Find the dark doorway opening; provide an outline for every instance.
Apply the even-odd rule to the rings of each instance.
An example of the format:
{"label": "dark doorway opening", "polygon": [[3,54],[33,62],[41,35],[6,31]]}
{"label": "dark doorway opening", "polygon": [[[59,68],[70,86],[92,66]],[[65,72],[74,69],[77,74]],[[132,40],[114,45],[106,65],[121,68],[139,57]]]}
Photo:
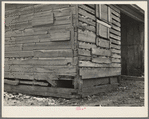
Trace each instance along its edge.
{"label": "dark doorway opening", "polygon": [[122,66],[122,75],[136,76],[140,76],[144,75],[144,25],[143,23],[136,20],[122,13],[121,14],[121,50],[122,62],[121,60]]}

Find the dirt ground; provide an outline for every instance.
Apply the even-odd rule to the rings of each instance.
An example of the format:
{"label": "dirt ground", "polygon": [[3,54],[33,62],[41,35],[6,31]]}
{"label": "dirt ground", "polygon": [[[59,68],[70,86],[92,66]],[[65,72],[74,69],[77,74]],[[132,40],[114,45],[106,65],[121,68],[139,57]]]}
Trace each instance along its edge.
{"label": "dirt ground", "polygon": [[85,98],[79,99],[67,99],[61,98],[47,97],[43,97],[26,95],[19,93],[20,94],[15,94],[4,92],[4,106],[144,106],[144,81],[138,81],[122,80],[117,89],[117,90],[112,91],[107,93],[100,93],[95,95],[89,96]]}

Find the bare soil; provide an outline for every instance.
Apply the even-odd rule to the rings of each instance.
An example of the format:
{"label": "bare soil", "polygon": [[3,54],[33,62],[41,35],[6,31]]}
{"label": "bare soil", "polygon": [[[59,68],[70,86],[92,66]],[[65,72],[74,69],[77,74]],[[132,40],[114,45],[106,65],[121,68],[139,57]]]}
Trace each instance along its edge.
{"label": "bare soil", "polygon": [[116,90],[109,92],[100,93],[95,95],[89,96],[85,98],[79,99],[66,99],[62,98],[46,97],[33,96],[29,95],[25,95],[20,93],[18,94],[14,93],[14,94],[6,92],[4,92],[4,106],[144,106],[144,81],[138,81],[122,80],[117,89],[118,90]]}

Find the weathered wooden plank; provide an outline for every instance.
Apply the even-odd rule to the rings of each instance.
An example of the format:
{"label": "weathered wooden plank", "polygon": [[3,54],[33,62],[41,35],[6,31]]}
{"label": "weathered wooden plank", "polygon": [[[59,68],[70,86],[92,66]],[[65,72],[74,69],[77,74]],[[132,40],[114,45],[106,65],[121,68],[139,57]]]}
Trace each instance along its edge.
{"label": "weathered wooden plank", "polygon": [[49,84],[45,82],[41,82],[33,81],[19,81],[20,85],[21,84],[34,85],[44,86],[48,86]]}
{"label": "weathered wooden plank", "polygon": [[88,50],[82,49],[78,49],[78,54],[80,55],[87,56],[91,56],[91,52]]}
{"label": "weathered wooden plank", "polygon": [[121,55],[116,54],[112,53],[111,57],[116,58],[121,58]]}
{"label": "weathered wooden plank", "polygon": [[121,68],[121,64],[117,63],[113,63],[112,62],[111,67],[115,67],[113,68],[117,67]]}
{"label": "weathered wooden plank", "polygon": [[84,4],[87,6],[91,7],[93,10],[95,8],[95,4]]}
{"label": "weathered wooden plank", "polygon": [[110,44],[110,47],[113,48],[120,50],[121,48],[121,46],[120,45]]}
{"label": "weathered wooden plank", "polygon": [[121,63],[121,59],[113,58],[111,58],[112,62],[119,63]]}
{"label": "weathered wooden plank", "polygon": [[79,22],[78,27],[83,30],[87,30],[86,29],[90,31],[95,32],[95,27],[94,26],[90,26],[85,23],[84,23],[80,21]]}
{"label": "weathered wooden plank", "polygon": [[76,90],[75,89],[65,88],[57,88],[49,87],[33,86],[29,86],[23,85],[13,86],[5,84],[4,86],[4,90],[8,92],[13,92],[26,94],[33,95],[48,96],[60,97],[67,98],[65,97],[70,98],[74,98],[78,96],[72,95],[70,94],[75,93],[76,93]]}
{"label": "weathered wooden plank", "polygon": [[111,51],[109,50],[97,48],[92,48],[92,54],[97,55],[107,56],[111,56]]}
{"label": "weathered wooden plank", "polygon": [[94,10],[90,8],[85,5],[81,5],[80,3],[79,8],[80,8],[85,10],[90,13],[95,14],[95,10]]}
{"label": "weathered wooden plank", "polygon": [[89,19],[87,18],[94,20],[95,20],[95,16],[89,13],[84,10],[79,8],[78,13],[83,16],[85,16],[85,18],[86,18]]}
{"label": "weathered wooden plank", "polygon": [[46,13],[44,13],[40,16],[36,14],[35,15],[33,18],[32,22],[32,26],[37,26],[42,25],[53,24],[54,22],[54,16],[52,12],[48,12],[48,14]]}
{"label": "weathered wooden plank", "polygon": [[116,15],[114,16],[120,17],[120,13],[116,12],[115,10],[111,9],[112,14]]}
{"label": "weathered wooden plank", "polygon": [[16,72],[5,72],[4,74],[4,78],[12,78],[17,79],[15,78],[19,79],[23,79],[34,80],[34,74],[32,73]]}
{"label": "weathered wooden plank", "polygon": [[121,36],[121,32],[118,31],[113,29],[109,29],[110,33],[112,33],[116,35]]}
{"label": "weathered wooden plank", "polygon": [[4,70],[6,72],[18,72],[22,73],[20,72],[27,73],[34,73],[34,71],[35,71],[33,66],[31,65],[5,65]]}
{"label": "weathered wooden plank", "polygon": [[121,28],[117,26],[116,27],[113,23],[112,28],[118,31],[121,31]]}
{"label": "weathered wooden plank", "polygon": [[106,92],[117,89],[118,85],[119,84],[110,84],[108,85],[109,84],[100,86],[93,87],[83,88],[82,91],[82,97],[85,97],[89,95],[92,95],[103,92]]}
{"label": "weathered wooden plank", "polygon": [[121,41],[116,40],[111,38],[110,40],[112,44],[113,43],[116,44],[121,45]]}
{"label": "weathered wooden plank", "polygon": [[79,42],[79,48],[87,49],[90,50],[91,48],[95,48],[98,47],[94,44],[91,44],[83,42]]}
{"label": "weathered wooden plank", "polygon": [[5,64],[11,64],[26,65],[37,65],[38,67],[38,65],[53,66],[57,66],[68,65],[68,64],[76,65],[74,64],[73,64],[72,59],[73,58],[69,58],[62,57],[58,58],[45,58],[33,59],[29,59],[15,60],[14,59],[10,60],[5,60]]}
{"label": "weathered wooden plank", "polygon": [[40,12],[48,11],[53,9],[53,10],[57,9],[68,8],[69,6],[69,4],[37,4],[39,5],[35,5],[34,8],[35,13]]}
{"label": "weathered wooden plank", "polygon": [[86,42],[95,43],[95,39],[96,35],[92,32],[86,31],[88,30],[83,31],[79,29],[78,32],[78,40]]}
{"label": "weathered wooden plank", "polygon": [[120,14],[120,10],[115,7],[114,5],[110,4],[107,5],[111,7],[111,9],[112,9],[116,12]]}
{"label": "weathered wooden plank", "polygon": [[7,52],[5,53],[5,57],[33,57],[34,55],[33,51],[16,51],[14,52]]}
{"label": "weathered wooden plank", "polygon": [[47,50],[62,49],[70,49],[71,47],[71,42],[69,41],[62,41],[60,42],[50,42],[36,43],[23,44],[22,49],[23,51],[38,50]]}
{"label": "weathered wooden plank", "polygon": [[13,45],[5,45],[5,52],[20,51],[22,51],[22,44],[17,44]]}
{"label": "weathered wooden plank", "polygon": [[18,85],[19,84],[19,80],[14,80],[4,79],[4,84],[14,85]]}
{"label": "weathered wooden plank", "polygon": [[95,26],[96,24],[93,20],[89,19],[87,19],[84,17],[80,15],[79,16],[79,21],[83,22],[90,25]]}
{"label": "weathered wooden plank", "polygon": [[121,68],[89,68],[91,69],[87,68],[89,69],[85,68],[80,68],[80,74],[82,77],[82,79],[96,78],[100,77],[104,77],[113,76],[120,75],[121,73]]}
{"label": "weathered wooden plank", "polygon": [[74,66],[34,66],[34,72],[39,73],[37,72],[42,73],[42,72],[45,73],[52,72],[58,74],[64,74],[62,73],[66,74],[64,73],[68,74],[66,73],[70,74],[68,73],[72,74],[70,73],[74,74],[76,71],[76,67]]}
{"label": "weathered wooden plank", "polygon": [[113,34],[110,34],[111,39],[112,38],[120,41],[121,39],[121,37]]}
{"label": "weathered wooden plank", "polygon": [[62,50],[40,50],[34,51],[34,57],[37,58],[45,58],[58,57],[72,57],[73,56],[73,52],[72,49],[62,49],[64,50],[60,49]]}
{"label": "weathered wooden plank", "polygon": [[28,43],[37,42],[35,43],[49,41],[55,42],[53,41],[66,41],[70,40],[70,31],[64,31],[62,32],[63,31],[56,33],[52,32],[48,34],[42,35],[27,36],[19,37],[11,37],[10,41],[8,38],[8,42],[6,39],[6,44],[17,44]]}
{"label": "weathered wooden plank", "polygon": [[112,14],[112,16],[111,14],[112,19],[117,20],[115,21],[120,22],[120,18]]}
{"label": "weathered wooden plank", "polygon": [[93,56],[92,61],[92,62],[99,63],[111,63],[111,59],[109,58],[102,57],[98,57],[94,58]]}
{"label": "weathered wooden plank", "polygon": [[69,16],[63,16],[61,17],[55,17],[54,25],[62,25],[69,24],[73,21],[71,21],[71,17]]}
{"label": "weathered wooden plank", "polygon": [[101,38],[97,37],[96,41],[97,39],[97,46],[106,48],[110,48],[110,42],[107,40],[105,40]]}
{"label": "weathered wooden plank", "polygon": [[100,67],[110,67],[110,65],[108,64],[100,64],[89,61],[79,61],[79,67],[97,67],[95,68]]}
{"label": "weathered wooden plank", "polygon": [[87,56],[79,56],[79,61],[91,61],[91,57]]}
{"label": "weathered wooden plank", "polygon": [[98,85],[109,84],[109,78],[100,78],[96,79],[92,79],[84,80],[83,81],[82,89],[83,88],[93,87]]}
{"label": "weathered wooden plank", "polygon": [[118,22],[114,20],[112,20],[112,24],[117,25],[115,26],[121,27],[121,26],[120,22]]}
{"label": "weathered wooden plank", "polygon": [[112,53],[116,53],[121,54],[121,50],[111,49]]}

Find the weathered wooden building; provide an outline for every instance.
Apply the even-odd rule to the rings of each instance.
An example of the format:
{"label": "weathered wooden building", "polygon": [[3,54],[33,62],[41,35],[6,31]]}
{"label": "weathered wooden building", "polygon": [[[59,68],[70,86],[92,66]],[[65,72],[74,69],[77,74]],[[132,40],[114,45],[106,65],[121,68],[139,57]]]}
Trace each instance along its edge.
{"label": "weathered wooden building", "polygon": [[143,58],[144,49],[143,45],[144,35],[144,11],[135,5],[127,5],[87,4],[5,4],[5,71],[4,85],[5,91],[14,92],[19,92],[29,94],[48,96],[64,97],[69,98],[91,95],[108,90],[110,90],[118,85],[118,79],[121,74],[130,75],[138,75],[135,70],[143,73]]}

